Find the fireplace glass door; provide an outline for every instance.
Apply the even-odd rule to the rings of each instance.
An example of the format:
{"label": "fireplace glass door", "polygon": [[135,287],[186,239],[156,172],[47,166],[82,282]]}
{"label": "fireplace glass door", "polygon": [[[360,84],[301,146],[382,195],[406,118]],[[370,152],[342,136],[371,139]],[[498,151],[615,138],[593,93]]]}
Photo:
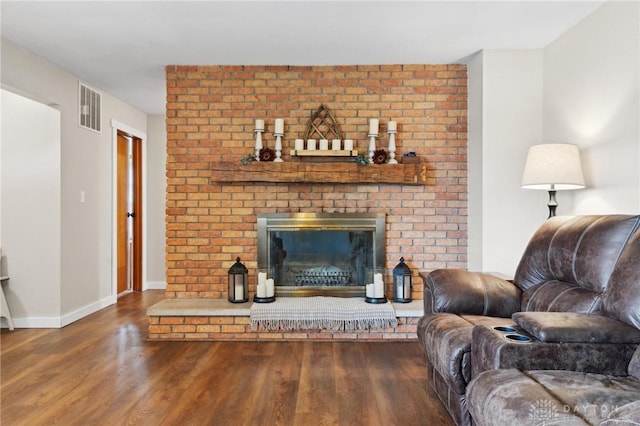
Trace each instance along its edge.
{"label": "fireplace glass door", "polygon": [[384,261],[384,215],[305,214],[269,215],[260,216],[258,230],[259,254],[258,259],[259,269],[266,270],[269,276],[274,278],[277,295],[337,295],[355,296],[363,294],[364,286],[374,270],[381,267]]}

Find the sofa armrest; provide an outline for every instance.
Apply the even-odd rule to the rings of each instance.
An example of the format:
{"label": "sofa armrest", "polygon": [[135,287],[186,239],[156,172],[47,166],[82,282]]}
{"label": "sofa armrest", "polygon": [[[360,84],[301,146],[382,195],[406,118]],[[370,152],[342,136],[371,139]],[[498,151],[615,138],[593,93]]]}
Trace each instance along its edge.
{"label": "sofa armrest", "polygon": [[482,325],[475,325],[472,331],[471,356],[472,378],[484,371],[495,369],[515,368],[521,370],[566,370],[590,373],[607,374],[615,376],[627,376],[627,368],[638,345],[634,343],[598,343],[576,342],[542,342],[517,326],[510,330],[501,329]]}
{"label": "sofa armrest", "polygon": [[517,312],[512,317],[515,323],[535,338],[544,342],[589,343],[621,343],[640,344],[640,330],[619,321],[601,315],[567,312]]}
{"label": "sofa armrest", "polygon": [[520,309],[521,290],[511,282],[492,275],[453,269],[437,269],[425,275],[420,273],[424,283],[424,296],[423,301],[425,314],[429,313],[444,312],[473,315],[483,315],[499,317],[509,317]]}

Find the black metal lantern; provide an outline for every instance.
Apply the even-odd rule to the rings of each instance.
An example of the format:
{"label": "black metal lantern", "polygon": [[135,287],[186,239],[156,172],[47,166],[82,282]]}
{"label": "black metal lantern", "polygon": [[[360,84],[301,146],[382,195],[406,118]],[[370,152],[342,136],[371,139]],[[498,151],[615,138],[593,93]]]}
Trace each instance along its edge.
{"label": "black metal lantern", "polygon": [[248,290],[248,270],[240,261],[240,257],[237,257],[236,262],[228,271],[228,300],[233,303],[241,303],[249,301]]}
{"label": "black metal lantern", "polygon": [[393,288],[394,300],[395,302],[406,303],[411,302],[412,278],[412,270],[404,263],[405,259],[401,256],[400,262],[393,270]]}

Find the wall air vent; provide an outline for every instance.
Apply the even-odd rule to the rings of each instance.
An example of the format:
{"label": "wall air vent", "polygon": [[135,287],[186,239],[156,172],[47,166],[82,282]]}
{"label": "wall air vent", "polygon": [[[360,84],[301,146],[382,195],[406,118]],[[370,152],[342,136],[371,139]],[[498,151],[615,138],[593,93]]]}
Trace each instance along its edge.
{"label": "wall air vent", "polygon": [[79,83],[79,126],[94,131],[101,133],[101,93],[98,92],[82,83]]}

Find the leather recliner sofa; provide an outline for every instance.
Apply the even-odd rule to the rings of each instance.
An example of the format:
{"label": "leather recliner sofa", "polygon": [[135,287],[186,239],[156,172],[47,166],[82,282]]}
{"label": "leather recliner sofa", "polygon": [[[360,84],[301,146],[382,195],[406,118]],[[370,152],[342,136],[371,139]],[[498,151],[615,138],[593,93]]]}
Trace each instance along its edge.
{"label": "leather recliner sofa", "polygon": [[623,426],[640,425],[640,347],[635,353],[628,367],[628,376],[621,376],[561,370],[532,370],[502,369],[485,371],[473,379],[467,387],[467,401],[473,424],[477,426],[523,426],[580,425]]}
{"label": "leather recliner sofa", "polygon": [[640,341],[640,216],[622,215],[593,215],[570,217],[554,217],[543,223],[528,243],[511,282],[491,275],[460,270],[440,269],[421,275],[424,281],[424,315],[418,322],[418,339],[424,351],[431,386],[457,425],[468,425],[473,423],[467,407],[466,388],[470,381],[485,371],[500,369],[535,370],[570,370],[579,372],[625,376],[633,355]]}

